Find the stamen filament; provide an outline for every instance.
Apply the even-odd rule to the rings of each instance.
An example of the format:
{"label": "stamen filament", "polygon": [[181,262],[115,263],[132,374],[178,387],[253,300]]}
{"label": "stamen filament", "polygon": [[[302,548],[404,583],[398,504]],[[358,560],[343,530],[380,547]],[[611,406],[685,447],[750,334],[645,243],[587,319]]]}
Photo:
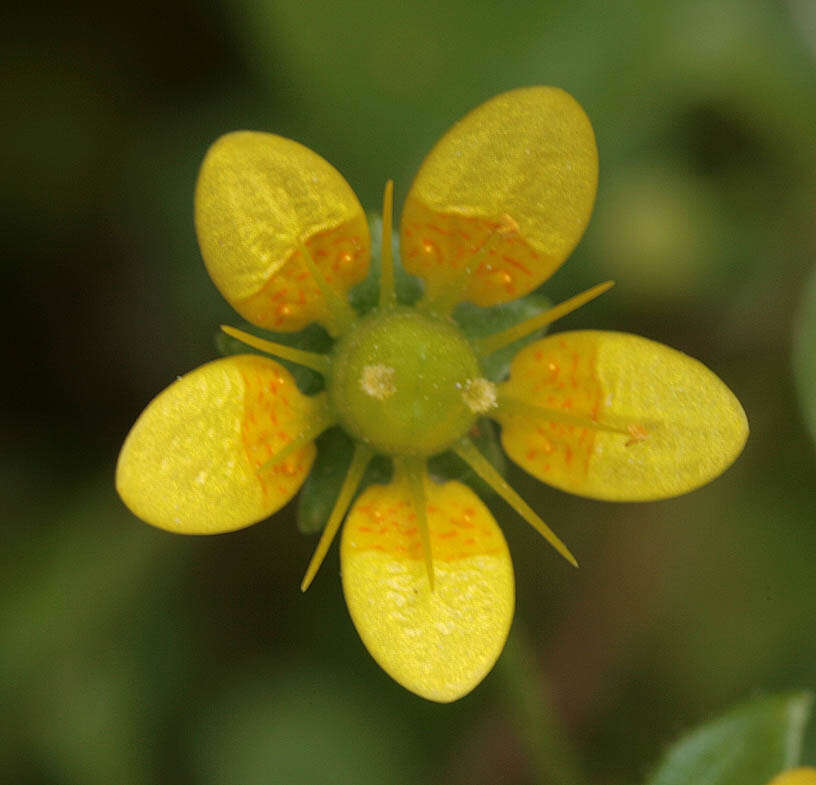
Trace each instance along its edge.
{"label": "stamen filament", "polygon": [[559,319],[582,306],[605,292],[614,285],[614,281],[606,281],[578,294],[542,313],[498,333],[473,341],[474,349],[483,359],[502,348]]}
{"label": "stamen filament", "polygon": [[429,527],[427,517],[427,504],[425,490],[427,471],[425,460],[411,457],[406,457],[397,461],[397,471],[403,473],[408,482],[415,511],[430,589],[434,592],[434,574]]}
{"label": "stamen filament", "polygon": [[336,291],[329,285],[325,277],[317,266],[307,246],[299,240],[297,245],[307,269],[315,283],[318,287],[326,303],[329,313],[329,323],[324,325],[334,338],[347,331],[355,319],[355,315],[349,303],[338,295]]}
{"label": "stamen filament", "polygon": [[393,305],[396,300],[395,290],[392,237],[393,233],[393,193],[394,185],[393,180],[388,180],[386,184],[383,198],[382,223],[381,261],[380,280],[380,296],[379,305],[381,309]]}
{"label": "stamen filament", "polygon": [[267,461],[260,466],[257,471],[262,472],[268,471],[286,459],[294,452],[313,441],[322,433],[336,422],[327,407],[314,415],[314,419],[294,438]]}
{"label": "stamen filament", "polygon": [[518,232],[518,224],[508,215],[503,215],[503,223],[494,228],[484,242],[466,261],[452,281],[440,287],[430,296],[420,303],[420,307],[427,312],[431,312],[443,316],[448,316],[459,303],[465,299],[467,286],[473,274],[478,268],[483,258],[495,245],[498,241],[512,232]]}
{"label": "stamen filament", "polygon": [[530,524],[568,561],[577,568],[578,563],[566,546],[510,485],[469,439],[464,438],[453,448],[457,455],[469,465],[479,477],[487,483]]}
{"label": "stamen filament", "polygon": [[324,559],[333,540],[343,520],[365,472],[367,466],[374,453],[371,449],[362,443],[358,443],[355,448],[354,455],[332,511],[308,566],[300,588],[303,593],[308,589]]}
{"label": "stamen filament", "polygon": [[535,405],[510,396],[500,395],[498,406],[493,415],[507,415],[577,426],[588,428],[593,430],[621,434],[631,438],[633,434],[630,428],[616,426],[605,424],[591,418],[563,411]]}
{"label": "stamen filament", "polygon": [[269,341],[258,337],[239,329],[226,325],[221,325],[222,331],[234,338],[247,345],[277,357],[285,359],[311,369],[325,376],[331,370],[331,362],[328,356],[295,348],[287,345]]}

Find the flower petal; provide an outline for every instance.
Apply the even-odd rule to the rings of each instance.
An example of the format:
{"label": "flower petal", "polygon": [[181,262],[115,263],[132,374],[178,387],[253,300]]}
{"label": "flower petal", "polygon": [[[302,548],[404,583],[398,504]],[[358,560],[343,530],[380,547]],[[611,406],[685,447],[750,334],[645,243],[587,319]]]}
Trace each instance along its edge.
{"label": "flower petal", "polygon": [[816,785],[816,768],[808,767],[802,767],[788,770],[776,776],[768,785]]}
{"label": "flower petal", "polygon": [[[638,336],[614,332],[582,331],[551,335],[523,349],[512,363],[510,379],[500,387],[499,397],[502,403],[496,415],[502,426],[502,442],[510,458],[541,480],[575,494],[607,500],[633,501],[666,498],[684,493],[705,484],[723,472],[738,456],[747,438],[748,426],[744,411],[731,391],[705,366],[681,352]],[[531,411],[532,407],[554,411],[552,418]],[[522,402],[522,408],[512,406],[513,400]]]}
{"label": "flower petal", "polygon": [[475,265],[475,270],[462,297],[482,306],[497,305],[528,293],[551,275],[573,250],[588,223],[596,192],[598,164],[594,134],[585,113],[570,95],[554,87],[529,87],[501,94],[472,111],[443,136],[426,158],[406,198],[401,221],[401,256],[405,269],[424,278],[431,292],[460,284],[465,265],[488,243]]}
{"label": "flower petal", "polygon": [[299,330],[314,321],[326,321],[329,306],[303,259],[301,244],[306,248],[331,289],[344,300],[348,289],[365,277],[368,268],[370,245],[368,226],[361,205],[343,177],[323,158],[297,142],[270,134],[244,131],[224,135],[211,146],[204,160],[197,183],[195,199],[195,222],[202,254],[209,273],[221,293],[242,316],[257,326],[281,331]]}
{"label": "flower petal", "polygon": [[371,485],[359,498],[346,521],[341,542],[342,581],[348,608],[361,639],[380,666],[399,683],[422,697],[441,702],[453,701],[471,691],[489,672],[503,648],[513,616],[514,586],[512,566],[505,539],[489,511],[468,487],[457,482],[426,485],[427,513],[435,578],[434,590],[430,589],[417,522],[407,480],[386,485]]}
{"label": "flower petal", "polygon": [[254,355],[240,355],[211,362],[180,378],[150,403],[129,433],[119,457],[116,480],[117,490],[127,505],[138,517],[160,528],[182,533],[217,533],[241,528],[263,519],[283,506],[295,493],[307,475],[315,455],[314,443],[308,442],[276,465],[264,465],[305,430],[324,403],[324,396],[308,398],[299,392],[290,373],[275,361]]}

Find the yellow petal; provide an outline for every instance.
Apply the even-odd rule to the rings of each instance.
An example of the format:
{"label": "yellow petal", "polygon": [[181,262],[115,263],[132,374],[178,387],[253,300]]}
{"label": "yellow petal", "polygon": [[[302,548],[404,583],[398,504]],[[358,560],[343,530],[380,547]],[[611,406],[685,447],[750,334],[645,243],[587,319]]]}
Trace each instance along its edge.
{"label": "yellow petal", "polygon": [[803,768],[792,769],[784,772],[776,776],[768,785],[816,785],[816,768],[808,767],[801,767]]}
{"label": "yellow petal", "polygon": [[368,227],[362,207],[344,178],[324,159],[299,143],[271,134],[244,131],[227,134],[213,144],[203,162],[195,193],[195,219],[199,242],[207,269],[218,289],[242,316],[257,326],[277,330],[297,330],[314,321],[325,321],[330,309],[304,259],[300,244],[304,245],[331,289],[344,299],[348,289],[366,276],[370,246]]}
{"label": "yellow petal", "polygon": [[[661,344],[637,336],[613,332],[581,331],[557,334],[531,344],[519,353],[512,364],[510,379],[500,387],[499,400],[522,401],[522,408],[501,405],[496,417],[502,425],[502,443],[511,458],[542,481],[570,492],[598,499],[629,501],[660,499],[685,493],[708,482],[724,471],[741,451],[748,434],[747,420],[739,402],[718,377],[693,358]],[[524,412],[523,405],[555,411],[553,418]],[[577,424],[583,419],[590,427]]]}
{"label": "yellow petal", "polygon": [[594,134],[585,113],[570,95],[554,87],[529,87],[501,94],[472,111],[443,136],[426,158],[406,198],[401,225],[401,255],[405,269],[424,278],[432,295],[451,286],[461,285],[462,270],[485,243],[463,297],[482,307],[508,301],[530,292],[553,273],[577,244],[588,222],[596,193],[598,163]]}
{"label": "yellow petal", "polygon": [[427,513],[435,581],[431,592],[408,481],[369,487],[356,502],[345,525],[341,545],[342,578],[347,605],[361,639],[380,666],[401,685],[425,698],[441,702],[453,701],[471,691],[489,672],[504,646],[513,615],[514,587],[512,566],[506,542],[490,512],[468,487],[456,482],[426,485]]}
{"label": "yellow petal", "polygon": [[159,528],[190,534],[226,532],[255,523],[279,509],[294,495],[306,477],[315,456],[314,443],[305,444],[276,465],[264,465],[302,432],[324,403],[322,396],[307,398],[299,392],[290,373],[275,361],[253,355],[241,355],[211,362],[180,378],[152,401],[131,429],[118,459],[116,483],[120,496],[137,516]]}

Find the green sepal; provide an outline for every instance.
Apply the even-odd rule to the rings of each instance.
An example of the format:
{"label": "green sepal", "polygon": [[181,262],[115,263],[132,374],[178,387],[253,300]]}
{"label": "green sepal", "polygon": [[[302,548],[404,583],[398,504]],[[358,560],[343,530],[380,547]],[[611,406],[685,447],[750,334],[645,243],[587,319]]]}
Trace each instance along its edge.
{"label": "green sepal", "polygon": [[792,694],[768,696],[752,700],[701,726],[685,735],[668,750],[647,785],[766,785],[781,771],[799,764],[803,735],[811,710],[813,697],[810,693],[801,692]]}
{"label": "green sepal", "polygon": [[[307,351],[324,354],[328,352],[332,345],[332,340],[326,331],[318,324],[312,324],[300,331],[292,333],[281,333],[264,330],[250,325],[240,327],[261,338]],[[274,357],[274,359],[289,370],[292,374],[299,389],[303,394],[312,395],[324,389],[325,385],[323,376],[315,371],[283,358]],[[220,330],[215,335],[215,347],[222,356],[253,353],[266,357],[270,355],[247,345]]]}
{"label": "green sepal", "polygon": [[[297,511],[297,524],[299,531],[305,534],[319,533],[325,527],[348,470],[354,450],[354,442],[340,427],[333,427],[316,439],[317,456],[310,472],[299,493]],[[392,475],[391,461],[383,456],[375,456],[367,468],[356,495],[373,483],[388,483]]]}
{"label": "green sepal", "polygon": [[[460,303],[453,312],[453,317],[469,339],[479,339],[500,332],[537,315],[550,308],[552,304],[548,298],[533,291],[524,297],[507,303],[487,308],[479,307],[469,303]],[[485,358],[482,364],[485,377],[494,382],[502,381],[508,375],[511,361],[522,348],[545,335],[546,326],[504,347]]]}

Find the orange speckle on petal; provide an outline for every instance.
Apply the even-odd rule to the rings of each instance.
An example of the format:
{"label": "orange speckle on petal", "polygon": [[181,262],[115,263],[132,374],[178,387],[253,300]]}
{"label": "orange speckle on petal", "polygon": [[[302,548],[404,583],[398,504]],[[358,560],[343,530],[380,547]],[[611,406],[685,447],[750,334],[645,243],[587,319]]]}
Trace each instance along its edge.
{"label": "orange speckle on petal", "polygon": [[[251,322],[261,327],[272,327],[288,331],[301,329],[313,321],[321,321],[327,317],[328,309],[324,297],[307,266],[299,249],[295,249],[270,274],[264,286],[252,296],[234,304],[241,314]],[[364,216],[360,215],[345,223],[313,235],[304,242],[315,265],[339,296],[344,297],[348,289],[363,279],[368,271],[368,251],[367,230]]]}
{"label": "orange speckle on petal", "polygon": [[[532,345],[518,354],[511,368],[510,378],[502,387],[502,394],[548,409],[598,421],[602,400],[600,384],[596,376],[594,353],[558,337],[553,337]],[[562,476],[572,482],[587,475],[594,452],[595,432],[586,427],[541,419],[533,428],[522,418],[508,418],[504,420],[499,416],[502,427],[502,440],[510,455],[530,470],[548,474],[548,480],[556,484]]]}
{"label": "orange speckle on petal", "polygon": [[493,305],[510,300],[535,286],[541,266],[537,253],[520,234],[519,224],[507,214],[499,218],[476,215],[464,215],[454,212],[442,212],[429,208],[421,201],[409,195],[404,206],[401,232],[403,260],[409,272],[424,278],[432,291],[457,284],[458,275],[471,260],[483,254],[487,259],[481,259],[470,276],[467,291],[462,298],[483,306]]}
{"label": "orange speckle on petal", "polygon": [[[356,550],[376,550],[421,562],[424,558],[420,535],[410,493],[407,484],[393,483],[387,486],[369,486],[345,523]],[[439,485],[428,483],[426,487],[427,498],[426,513],[434,561],[452,561],[475,555],[498,552],[501,546],[494,532],[481,521],[489,512],[470,503],[470,498],[465,509],[461,509],[462,485],[452,482]],[[364,523],[370,519],[369,510],[379,513],[382,525],[375,533]],[[461,531],[471,533],[466,538],[459,535]]]}
{"label": "orange speckle on petal", "polygon": [[[263,358],[247,358],[242,364],[241,373],[245,388],[245,409],[241,427],[242,441],[249,461],[256,471],[259,482],[265,495],[275,494],[282,495],[289,484],[282,486],[273,479],[281,475],[302,481],[311,466],[311,460],[314,453],[314,445],[306,445],[273,467],[274,471],[259,471],[292,440],[291,434],[301,429],[306,410],[310,405],[305,397],[301,397],[292,378],[287,379],[281,372],[270,376]],[[283,391],[291,385],[290,395],[282,395]],[[297,405],[293,405],[293,400],[297,400]]]}

